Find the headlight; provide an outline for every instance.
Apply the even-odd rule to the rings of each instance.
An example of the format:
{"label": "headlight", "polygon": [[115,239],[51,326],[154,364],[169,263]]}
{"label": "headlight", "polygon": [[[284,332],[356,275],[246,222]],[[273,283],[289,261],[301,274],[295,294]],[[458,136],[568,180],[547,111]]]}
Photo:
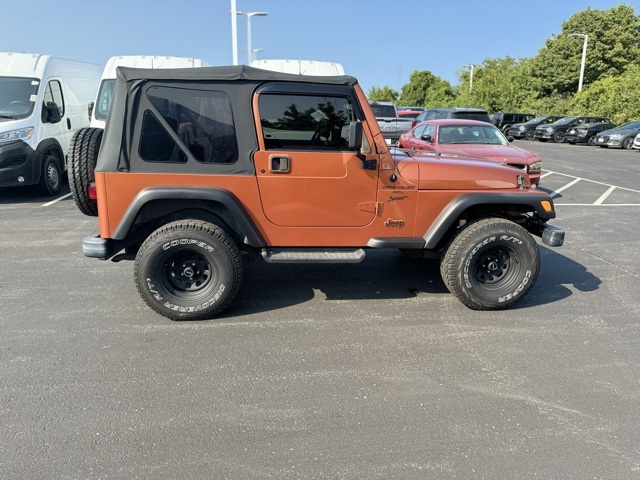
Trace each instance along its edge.
{"label": "headlight", "polygon": [[541,161],[536,161],[538,162],[535,162],[529,166],[529,171],[532,172],[537,172],[541,171]]}
{"label": "headlight", "polygon": [[518,127],[519,132],[520,131],[523,131],[527,128],[523,126],[519,126],[521,127]]}
{"label": "headlight", "polygon": [[621,139],[624,135],[620,134],[612,134],[608,136],[612,139],[617,139],[617,140]]}
{"label": "headlight", "polygon": [[6,143],[14,141],[22,140],[26,140],[30,138],[33,133],[34,129],[33,127],[26,128],[15,130],[3,133],[0,134],[0,143]]}
{"label": "headlight", "polygon": [[546,130],[549,134],[550,133],[553,131],[553,128],[551,127],[547,127]]}

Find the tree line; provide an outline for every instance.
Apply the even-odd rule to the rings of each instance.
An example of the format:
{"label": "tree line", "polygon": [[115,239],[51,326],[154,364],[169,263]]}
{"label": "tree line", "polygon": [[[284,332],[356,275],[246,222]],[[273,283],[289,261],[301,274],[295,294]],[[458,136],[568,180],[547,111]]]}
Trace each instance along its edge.
{"label": "tree line", "polygon": [[[479,65],[474,66],[472,88],[470,92],[470,71],[464,68],[458,72],[460,83],[456,86],[426,70],[412,72],[408,83],[398,92],[388,87],[371,87],[367,94],[370,100],[391,101],[399,105],[411,105],[428,107],[469,106],[483,108],[490,112],[521,112],[539,115],[549,114],[562,115],[595,115],[607,117],[617,124],[640,119],[640,16],[636,15],[633,7],[623,4],[607,10],[587,9],[577,13],[562,24],[562,32],[548,39],[534,58],[502,58],[486,59]],[[582,91],[578,92],[579,76],[582,57],[583,39],[570,37],[572,33],[588,34],[587,51]]]}

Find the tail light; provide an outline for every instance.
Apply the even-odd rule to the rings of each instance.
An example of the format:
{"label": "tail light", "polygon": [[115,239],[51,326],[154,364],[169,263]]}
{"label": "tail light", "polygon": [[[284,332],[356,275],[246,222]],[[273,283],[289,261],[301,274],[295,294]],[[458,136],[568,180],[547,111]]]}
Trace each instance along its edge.
{"label": "tail light", "polygon": [[87,190],[88,198],[92,200],[97,200],[97,191],[96,186],[94,182],[91,182],[87,188]]}

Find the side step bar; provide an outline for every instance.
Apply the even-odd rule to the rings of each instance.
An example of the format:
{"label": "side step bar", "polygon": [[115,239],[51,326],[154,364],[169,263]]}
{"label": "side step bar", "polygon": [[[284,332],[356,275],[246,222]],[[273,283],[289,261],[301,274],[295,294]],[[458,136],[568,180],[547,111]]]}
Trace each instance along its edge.
{"label": "side step bar", "polygon": [[362,261],[365,257],[365,253],[364,249],[344,248],[335,248],[331,249],[323,248],[300,248],[296,249],[288,248],[284,249],[272,248],[264,248],[262,252],[263,259],[270,263],[357,263]]}

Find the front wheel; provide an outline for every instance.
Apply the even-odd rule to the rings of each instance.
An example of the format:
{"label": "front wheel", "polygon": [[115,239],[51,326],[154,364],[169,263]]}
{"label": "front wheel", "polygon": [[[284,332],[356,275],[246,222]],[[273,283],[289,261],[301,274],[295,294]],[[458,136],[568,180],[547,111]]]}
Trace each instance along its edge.
{"label": "front wheel", "polygon": [[41,193],[50,196],[54,196],[58,194],[60,190],[62,182],[62,175],[59,161],[57,157],[47,153],[44,157],[43,162],[40,180],[38,186]]}
{"label": "front wheel", "polygon": [[557,131],[553,136],[553,141],[556,143],[563,143],[564,141],[565,132],[563,131]]}
{"label": "front wheel", "polygon": [[587,141],[587,143],[589,146],[593,146],[596,145],[596,138],[594,134],[593,136],[589,137]]}
{"label": "front wheel", "polygon": [[531,129],[525,132],[525,139],[529,141],[533,141],[535,138],[535,131]]}
{"label": "front wheel", "polygon": [[442,259],[440,269],[442,278],[449,291],[468,307],[477,310],[494,310],[506,308],[521,300],[534,284],[539,272],[540,256],[536,241],[523,227],[511,221],[495,218],[487,218],[467,224],[453,239],[448,246]]}
{"label": "front wheel", "polygon": [[209,319],[220,313],[231,304],[240,287],[242,278],[242,262],[238,247],[220,227],[207,222],[195,220],[181,220],[166,225],[153,232],[144,242],[137,253],[134,265],[134,277],[137,289],[144,300],[151,308],[162,315],[174,320],[192,320]]}
{"label": "front wheel", "polygon": [[634,137],[628,137],[623,141],[622,146],[623,149],[627,149],[629,150],[633,148]]}

